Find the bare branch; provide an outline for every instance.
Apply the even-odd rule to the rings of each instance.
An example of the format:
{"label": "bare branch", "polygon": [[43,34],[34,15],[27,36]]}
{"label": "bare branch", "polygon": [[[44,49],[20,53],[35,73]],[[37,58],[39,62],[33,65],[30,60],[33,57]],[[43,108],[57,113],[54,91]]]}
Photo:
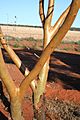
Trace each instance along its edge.
{"label": "bare branch", "polygon": [[63,13],[60,17],[55,24],[55,25],[50,28],[50,38],[52,39],[55,34],[56,34],[63,23],[65,19],[69,12],[70,8],[70,5]]}
{"label": "bare branch", "polygon": [[39,3],[39,12],[40,16],[43,26],[44,26],[45,17],[44,10],[44,0],[40,0]]}
{"label": "bare branch", "polygon": [[62,26],[57,33],[52,39],[51,41],[45,49],[41,56],[41,57],[37,63],[34,68],[30,73],[24,80],[21,84],[20,87],[21,97],[23,98],[25,94],[25,88],[26,90],[29,86],[32,80],[38,75],[46,61],[51,54],[57,46],[59,44],[60,44],[61,41],[67,32],[70,28],[70,27],[72,24],[76,16],[79,9],[80,1],[80,0],[74,0],[71,5],[71,7],[67,17],[66,18],[63,24],[62,25]]}
{"label": "bare branch", "polygon": [[46,19],[47,25],[51,26],[52,16],[53,16],[54,6],[54,0],[49,0],[48,8],[47,13]]}
{"label": "bare branch", "polygon": [[[3,34],[0,26],[0,34],[1,38],[0,36],[0,42],[5,50],[6,50],[9,55],[14,62],[15,64],[24,75],[25,76],[27,76],[29,74],[29,70],[27,69],[20,59],[9,45],[7,45],[7,43],[3,36]],[[31,87],[34,92],[35,86],[35,82],[33,80],[31,83]]]}
{"label": "bare branch", "polygon": [[10,97],[13,97],[16,93],[16,87],[8,71],[4,62],[1,50],[0,48],[0,76],[4,83],[7,89],[9,94],[10,94]]}

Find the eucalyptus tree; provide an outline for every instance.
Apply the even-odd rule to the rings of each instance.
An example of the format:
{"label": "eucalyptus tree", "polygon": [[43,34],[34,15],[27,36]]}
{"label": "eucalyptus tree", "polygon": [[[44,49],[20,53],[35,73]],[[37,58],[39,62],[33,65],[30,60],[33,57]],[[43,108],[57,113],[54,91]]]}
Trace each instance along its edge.
{"label": "eucalyptus tree", "polygon": [[[37,116],[35,116],[38,120],[42,120],[46,118],[41,114],[40,109],[43,103],[41,103],[41,98],[45,92],[45,88],[48,76],[49,66],[49,62],[51,53],[54,52],[55,48],[59,45],[63,38],[66,34],[70,28],[75,18],[80,7],[80,0],[72,0],[71,4],[68,7],[62,14],[54,25],[52,27],[51,23],[54,10],[54,6],[55,4],[54,0],[48,0],[48,4],[47,15],[45,15],[44,10],[44,0],[39,0],[39,12],[43,28],[43,51],[37,63],[31,71],[28,70],[17,55],[15,53],[12,48],[8,45],[0,28],[0,42],[11,58],[22,73],[24,74],[25,78],[17,88],[10,75],[10,74],[7,69],[4,61],[1,48],[0,49],[0,76],[6,87],[10,97],[11,109],[11,116],[13,120],[22,120],[24,119],[21,113],[22,113],[21,105],[27,90],[29,86],[32,88],[33,94],[33,101],[34,107],[37,112]],[[37,80],[36,78],[37,76]],[[40,103],[42,104],[39,104]]]}

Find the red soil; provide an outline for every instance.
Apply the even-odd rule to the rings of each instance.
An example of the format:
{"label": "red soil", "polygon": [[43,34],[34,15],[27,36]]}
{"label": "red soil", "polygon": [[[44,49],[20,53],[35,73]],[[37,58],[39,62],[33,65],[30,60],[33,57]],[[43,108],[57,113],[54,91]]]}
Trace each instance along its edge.
{"label": "red soil", "polygon": [[[59,99],[65,101],[75,102],[76,104],[80,104],[80,53],[73,52],[60,52],[56,51],[51,55],[50,66],[48,81],[46,87],[46,93],[45,95],[47,99]],[[38,59],[35,55],[36,53],[39,57],[42,51],[39,51],[31,49],[30,50],[26,49],[22,50],[16,49],[15,51],[20,58],[23,62],[29,69],[30,70],[32,69],[38,60]],[[3,52],[4,54],[4,58],[8,69],[16,85],[19,86],[19,85],[24,78],[24,77],[20,71],[18,69],[13,63],[9,57],[6,53],[7,52]],[[23,109],[23,115],[25,119],[26,120],[32,120],[33,112],[31,99],[31,95],[32,93],[30,87],[29,89],[26,93],[26,95],[24,99],[22,107]],[[6,106],[3,101],[1,98],[2,101],[0,103],[0,116],[2,116],[7,119],[8,118],[9,120],[9,114],[6,109],[5,111]],[[7,100],[6,95],[8,98],[8,94],[6,93],[4,87],[2,90],[3,97],[4,95],[5,100]],[[4,94],[3,92],[4,90]]]}

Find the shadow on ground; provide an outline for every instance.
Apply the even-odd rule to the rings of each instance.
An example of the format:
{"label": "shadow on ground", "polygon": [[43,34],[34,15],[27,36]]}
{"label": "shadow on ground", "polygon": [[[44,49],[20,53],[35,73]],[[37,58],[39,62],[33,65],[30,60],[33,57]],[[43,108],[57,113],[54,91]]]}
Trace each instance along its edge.
{"label": "shadow on ground", "polygon": [[8,119],[1,111],[0,113],[0,119],[3,120],[8,120]]}
{"label": "shadow on ground", "polygon": [[[57,82],[62,83],[62,84],[65,89],[69,89],[80,90],[80,54],[72,53],[59,52],[55,52],[51,55],[50,64],[50,68],[49,72],[48,81],[53,82],[53,81]],[[29,70],[32,70],[35,65],[39,59],[40,55],[41,55],[42,51],[30,49],[25,49],[21,50],[18,49],[14,50],[19,57],[25,65],[27,67],[28,67]],[[4,58],[6,63],[10,63],[12,64],[13,62],[5,51],[6,50],[3,50]]]}
{"label": "shadow on ground", "polygon": [[[51,91],[53,89],[53,92],[51,92],[51,98],[54,91],[54,96],[55,98],[55,94],[59,93],[59,95],[65,97],[65,99],[69,97],[70,98],[71,96],[71,100],[73,100],[72,95],[74,95],[76,99],[78,96],[78,102],[80,99],[79,95],[80,93],[76,90],[80,90],[80,54],[73,53],[69,53],[59,52],[55,51],[51,56],[50,63],[50,68],[49,72],[48,81],[54,83],[54,82],[62,85],[62,86],[65,90],[56,91],[54,87],[52,85],[52,89],[50,88]],[[68,120],[73,119],[73,120],[78,119],[80,118],[80,107],[79,105],[77,106],[70,104],[64,102],[57,99],[51,99],[46,102],[47,112],[46,110],[46,115],[52,120],[53,120],[54,116],[56,118],[55,120],[58,118],[59,120],[59,118]],[[39,51],[31,49],[25,49],[21,50],[18,49],[14,50],[16,54],[17,54],[24,64],[30,71],[32,70],[39,59],[42,52],[43,51]],[[22,76],[21,77],[19,70],[16,69],[16,65],[14,68],[14,63],[8,55],[4,49],[2,49],[3,54],[5,62],[11,67],[7,69],[11,70],[10,71],[8,71],[14,75],[12,76],[16,76],[16,78],[15,78],[19,83]],[[4,94],[3,89],[2,83],[0,80],[0,98],[5,107],[6,109],[7,107],[7,112],[11,113],[10,112],[10,104],[7,98]],[[29,100],[28,102],[26,98],[23,106],[24,110],[24,114],[25,120],[28,118],[31,120],[32,120],[32,118],[30,119],[31,108],[29,114],[29,110],[31,103],[29,105]],[[5,114],[4,114],[2,110],[0,113],[0,119],[3,120],[8,120]],[[14,69],[15,69],[16,70],[12,71]],[[70,93],[72,91],[74,92]],[[57,112],[57,113],[55,112],[56,110]],[[50,96],[50,91],[49,94]],[[77,92],[77,97],[76,95]],[[66,95],[68,94],[69,96]],[[12,67],[13,69],[11,69]],[[17,75],[18,73],[18,77]],[[18,80],[19,78],[19,82]],[[55,83],[54,85],[56,85]],[[49,88],[48,89],[49,91]],[[75,90],[75,93],[74,91]]]}

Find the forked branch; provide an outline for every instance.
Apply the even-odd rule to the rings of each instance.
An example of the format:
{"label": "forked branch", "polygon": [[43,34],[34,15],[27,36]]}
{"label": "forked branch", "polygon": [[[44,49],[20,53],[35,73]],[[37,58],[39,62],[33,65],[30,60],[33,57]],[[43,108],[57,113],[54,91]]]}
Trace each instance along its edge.
{"label": "forked branch", "polygon": [[45,24],[49,26],[51,25],[51,22],[54,8],[54,0],[49,0],[48,8],[47,15],[45,17],[44,8],[44,0],[40,0],[39,5],[39,11],[40,17],[43,25],[44,27],[44,23]]}
{"label": "forked branch", "polygon": [[51,41],[45,49],[40,58],[38,62],[34,68],[30,73],[21,84],[20,88],[21,96],[22,97],[23,97],[25,93],[25,88],[26,90],[29,86],[31,81],[38,75],[46,61],[51,54],[57,46],[58,45],[59,45],[61,41],[67,32],[70,28],[76,16],[79,9],[80,4],[80,0],[73,0],[71,6],[70,10],[65,20],[64,21],[64,22],[60,28],[59,29],[57,33],[51,40]]}
{"label": "forked branch", "polygon": [[[49,60],[50,56],[45,63],[39,74],[39,79],[37,83],[37,86],[34,93],[34,105],[37,109],[38,105],[37,102],[38,104],[41,97],[42,96],[43,96],[44,91],[45,93],[45,88],[48,76],[49,66]],[[47,46],[51,39],[50,40],[49,34],[50,36],[49,31],[51,24],[52,17],[53,13],[54,5],[54,0],[47,0],[49,1],[48,4],[48,8],[46,17],[44,21],[43,30],[43,36],[44,34],[43,39],[43,48],[45,48]]]}

